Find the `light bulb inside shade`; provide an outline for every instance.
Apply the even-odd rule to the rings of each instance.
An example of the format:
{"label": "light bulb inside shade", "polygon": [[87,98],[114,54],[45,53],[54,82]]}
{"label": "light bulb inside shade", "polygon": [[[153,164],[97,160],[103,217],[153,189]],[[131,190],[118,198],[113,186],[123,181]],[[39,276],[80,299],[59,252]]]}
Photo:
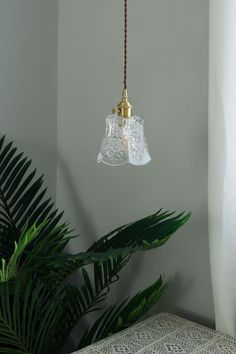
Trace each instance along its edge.
{"label": "light bulb inside shade", "polygon": [[109,115],[106,120],[106,127],[105,136],[102,142],[101,148],[98,157],[97,161],[113,166],[119,166],[124,164],[129,163],[133,165],[144,165],[148,163],[151,159],[144,134],[143,118],[137,116],[133,116],[128,118],[124,118],[117,115]]}

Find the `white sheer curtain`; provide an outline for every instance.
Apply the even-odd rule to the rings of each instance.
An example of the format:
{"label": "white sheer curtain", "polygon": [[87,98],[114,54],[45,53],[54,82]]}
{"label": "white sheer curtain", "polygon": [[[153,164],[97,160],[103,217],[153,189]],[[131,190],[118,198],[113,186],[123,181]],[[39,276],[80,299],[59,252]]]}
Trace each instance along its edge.
{"label": "white sheer curtain", "polygon": [[236,337],[236,0],[210,0],[210,62],[209,67],[210,71],[209,84],[209,217],[210,251],[212,278],[217,329]]}

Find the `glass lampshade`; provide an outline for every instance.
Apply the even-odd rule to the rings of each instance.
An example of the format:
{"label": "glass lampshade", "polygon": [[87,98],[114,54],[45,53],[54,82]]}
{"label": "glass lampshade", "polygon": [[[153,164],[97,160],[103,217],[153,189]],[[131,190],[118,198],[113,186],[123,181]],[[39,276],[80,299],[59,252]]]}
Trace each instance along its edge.
{"label": "glass lampshade", "polygon": [[106,127],[105,136],[102,142],[101,148],[98,157],[97,161],[113,166],[119,166],[124,164],[129,163],[133,165],[144,165],[148,163],[151,159],[144,134],[144,127],[143,118],[136,116],[132,116],[128,118],[121,117],[116,114],[112,115],[109,115],[106,120]]}

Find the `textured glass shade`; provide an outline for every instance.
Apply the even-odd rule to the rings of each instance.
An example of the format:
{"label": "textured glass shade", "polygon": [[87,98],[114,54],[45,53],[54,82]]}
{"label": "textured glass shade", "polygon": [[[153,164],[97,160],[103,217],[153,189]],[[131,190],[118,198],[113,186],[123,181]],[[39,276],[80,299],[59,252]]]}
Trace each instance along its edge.
{"label": "textured glass shade", "polygon": [[137,116],[133,116],[129,118],[123,118],[117,115],[109,115],[106,120],[106,126],[105,137],[102,142],[101,149],[97,160],[99,163],[102,162],[109,165],[115,166],[119,166],[128,163],[135,165],[144,165],[148,163],[151,159],[147,146],[146,140],[144,134],[143,118]]}

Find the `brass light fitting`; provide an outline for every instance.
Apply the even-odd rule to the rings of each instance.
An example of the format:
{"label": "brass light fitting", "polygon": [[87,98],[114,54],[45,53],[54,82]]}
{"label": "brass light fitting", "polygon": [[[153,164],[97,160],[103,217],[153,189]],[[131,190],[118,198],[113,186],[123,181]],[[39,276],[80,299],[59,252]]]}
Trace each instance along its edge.
{"label": "brass light fitting", "polygon": [[122,99],[116,108],[113,108],[112,113],[114,114],[118,114],[120,117],[125,118],[130,118],[132,115],[132,111],[133,107],[129,101],[128,100],[128,90],[126,89],[124,89],[122,95]]}

